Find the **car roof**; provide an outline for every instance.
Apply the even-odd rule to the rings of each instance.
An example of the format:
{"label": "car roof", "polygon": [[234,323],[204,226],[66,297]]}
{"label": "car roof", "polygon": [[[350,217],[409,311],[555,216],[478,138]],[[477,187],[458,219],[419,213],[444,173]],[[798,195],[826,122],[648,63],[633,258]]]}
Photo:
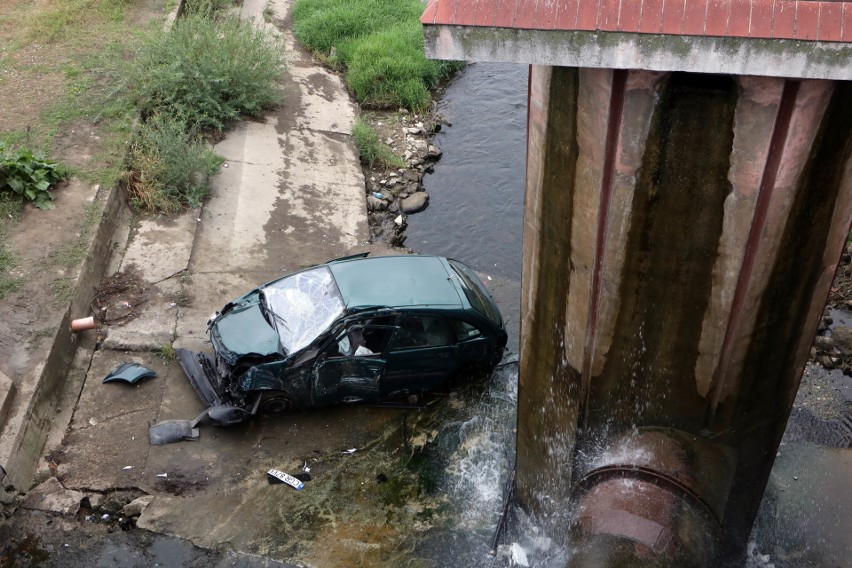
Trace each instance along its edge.
{"label": "car roof", "polygon": [[381,256],[329,262],[327,266],[332,272],[348,309],[378,306],[401,307],[423,305],[439,305],[457,307],[462,307],[462,301],[441,257],[413,255],[403,256]]}

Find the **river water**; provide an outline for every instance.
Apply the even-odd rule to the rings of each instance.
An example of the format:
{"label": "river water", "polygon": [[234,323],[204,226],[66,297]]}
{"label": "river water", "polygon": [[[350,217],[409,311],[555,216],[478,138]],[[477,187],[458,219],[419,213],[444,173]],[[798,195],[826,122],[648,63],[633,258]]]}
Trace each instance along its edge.
{"label": "river water", "polygon": [[430,205],[423,214],[409,216],[406,245],[419,252],[448,256],[464,261],[480,271],[518,281],[521,274],[521,246],[525,157],[528,66],[520,65],[473,64],[466,67],[448,86],[438,104],[438,110],[451,125],[434,136],[434,143],[445,152],[431,175],[424,176],[423,184],[430,197]]}
{"label": "river water", "polygon": [[[423,213],[408,217],[407,246],[420,253],[444,255],[463,260],[481,273],[510,321],[510,348],[517,350],[521,264],[521,244],[526,133],[527,66],[473,63],[460,73],[447,87],[437,106],[439,111],[450,124],[433,138],[444,153],[431,175],[424,176],[424,186],[430,194],[430,205]],[[796,422],[801,414],[795,411],[779,451],[749,549],[748,568],[852,568],[852,469],[852,450],[828,447],[820,441],[819,432],[807,433],[807,426]],[[427,554],[441,566],[502,567],[511,561],[486,555],[503,500],[503,488],[512,462],[505,451],[513,445],[516,404],[517,366],[508,366],[493,378],[475,405],[459,421],[446,460],[447,470],[441,485],[461,504],[458,533],[451,543],[444,539]],[[551,541],[531,524],[513,532],[534,567],[565,566],[565,552],[553,549]],[[840,376],[834,380],[852,392],[852,379]],[[511,542],[504,544],[504,553],[511,556]]]}

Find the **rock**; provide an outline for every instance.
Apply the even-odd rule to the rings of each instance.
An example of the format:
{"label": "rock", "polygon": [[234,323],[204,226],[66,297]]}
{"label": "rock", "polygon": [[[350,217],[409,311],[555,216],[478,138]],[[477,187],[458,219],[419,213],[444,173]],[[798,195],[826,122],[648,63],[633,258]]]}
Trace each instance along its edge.
{"label": "rock", "polygon": [[75,515],[79,510],[80,504],[86,495],[82,492],[65,489],[55,477],[51,477],[36,487],[27,494],[22,504],[23,508],[57,513],[65,515]]}
{"label": "rock", "polygon": [[827,356],[820,356],[816,361],[826,369],[830,369],[834,368],[834,363],[833,363],[831,358]]}
{"label": "rock", "polygon": [[830,351],[833,349],[834,343],[831,337],[823,336],[819,335],[815,337],[814,344],[818,350],[825,351]]}
{"label": "rock", "polygon": [[406,150],[404,154],[404,159],[405,161],[409,161],[414,155],[414,153],[410,150]]}
{"label": "rock", "polygon": [[98,510],[101,506],[104,501],[104,495],[96,493],[92,493],[87,496],[89,504],[92,510]]}
{"label": "rock", "polygon": [[442,155],[442,151],[435,146],[430,144],[427,149],[427,157],[431,159],[435,160],[439,159]]}
{"label": "rock", "polygon": [[396,225],[402,227],[405,222],[404,217],[403,215],[399,215],[393,220]]}
{"label": "rock", "polygon": [[15,497],[14,493],[8,492],[4,489],[0,488],[0,504],[5,505],[12,505],[15,501]]}
{"label": "rock", "polygon": [[842,355],[852,355],[852,327],[848,326],[835,326],[832,331],[832,338],[834,347],[840,351]]}
{"label": "rock", "polygon": [[421,129],[417,127],[408,127],[410,128],[405,128],[405,131],[407,134],[416,135],[421,133]]}
{"label": "rock", "polygon": [[429,198],[428,194],[424,191],[419,191],[402,200],[400,206],[403,213],[415,213],[422,210],[427,206]]}
{"label": "rock", "polygon": [[428,144],[425,140],[420,139],[412,141],[412,145],[415,151],[420,155],[426,155],[428,151]]}
{"label": "rock", "polygon": [[154,497],[151,495],[147,495],[138,498],[125,505],[122,510],[123,514],[130,517],[140,516],[145,509],[152,501]]}
{"label": "rock", "polygon": [[378,211],[382,211],[386,209],[388,204],[384,199],[380,199],[370,195],[367,198],[367,210],[373,212]]}

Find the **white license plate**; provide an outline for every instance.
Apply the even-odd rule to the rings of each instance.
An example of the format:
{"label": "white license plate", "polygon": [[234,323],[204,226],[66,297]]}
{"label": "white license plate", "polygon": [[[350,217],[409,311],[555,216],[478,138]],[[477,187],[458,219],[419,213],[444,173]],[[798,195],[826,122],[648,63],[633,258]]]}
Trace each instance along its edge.
{"label": "white license plate", "polygon": [[267,472],[267,474],[270,478],[271,483],[273,479],[277,479],[279,482],[288,484],[297,490],[301,490],[304,486],[303,482],[288,474],[279,470],[272,469]]}

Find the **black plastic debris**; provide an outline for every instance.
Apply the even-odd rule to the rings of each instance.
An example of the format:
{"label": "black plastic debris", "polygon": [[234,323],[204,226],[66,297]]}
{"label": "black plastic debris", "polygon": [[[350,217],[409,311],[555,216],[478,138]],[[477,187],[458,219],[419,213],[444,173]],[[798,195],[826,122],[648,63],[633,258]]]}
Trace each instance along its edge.
{"label": "black plastic debris", "polygon": [[303,482],[298,479],[297,478],[279,470],[272,469],[267,472],[267,480],[269,484],[285,484],[289,485],[297,490],[301,490],[304,486]]}
{"label": "black plastic debris", "polygon": [[208,414],[208,409],[203,412],[194,420],[166,420],[153,425],[149,427],[149,443],[152,445],[160,445],[187,440],[193,441],[197,441],[199,437],[198,423]]}
{"label": "black plastic debris", "polygon": [[149,443],[152,445],[162,445],[186,440],[197,441],[199,437],[199,429],[195,427],[195,422],[187,420],[166,420],[149,427]]}
{"label": "black plastic debris", "polygon": [[112,370],[104,379],[103,383],[115,382],[118,381],[125,382],[129,384],[134,384],[143,378],[154,377],[158,376],[156,372],[141,365],[134,363],[123,362]]}

